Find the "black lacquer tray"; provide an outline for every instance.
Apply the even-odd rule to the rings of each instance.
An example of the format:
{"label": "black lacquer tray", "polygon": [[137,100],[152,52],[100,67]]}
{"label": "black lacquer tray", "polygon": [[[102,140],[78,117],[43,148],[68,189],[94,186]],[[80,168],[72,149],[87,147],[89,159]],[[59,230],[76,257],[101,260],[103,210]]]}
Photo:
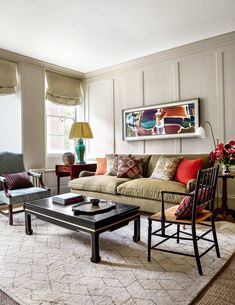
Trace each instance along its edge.
{"label": "black lacquer tray", "polygon": [[111,210],[116,208],[116,204],[114,202],[110,201],[101,200],[95,199],[88,201],[86,201],[82,202],[77,205],[72,207],[73,213],[74,211],[74,215],[82,215],[80,214],[87,215],[93,215],[98,214],[105,213]]}

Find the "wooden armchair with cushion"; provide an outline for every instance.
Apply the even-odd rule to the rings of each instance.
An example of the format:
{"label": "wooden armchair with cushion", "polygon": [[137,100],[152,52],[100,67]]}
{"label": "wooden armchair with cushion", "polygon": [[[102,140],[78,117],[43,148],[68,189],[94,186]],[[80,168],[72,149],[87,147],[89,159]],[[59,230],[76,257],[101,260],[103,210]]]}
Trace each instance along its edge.
{"label": "wooden armchair with cushion", "polygon": [[[195,257],[198,269],[200,275],[202,275],[202,270],[200,258],[213,248],[216,250],[217,257],[220,257],[219,247],[218,245],[215,226],[214,213],[213,215],[214,207],[214,202],[218,173],[218,167],[214,167],[198,171],[195,190],[188,194],[163,191],[162,194],[162,210],[159,212],[149,217],[148,240],[148,261],[151,261],[151,250],[155,250],[189,256]],[[182,240],[190,240],[193,242],[194,254],[182,252],[178,252],[165,247],[159,247],[159,246],[170,239],[175,239],[178,243]],[[172,207],[165,210],[164,195],[174,195],[180,195],[184,196],[180,204]],[[200,254],[198,244],[201,239],[212,244]],[[209,228],[209,229],[199,235],[197,232],[197,226],[199,224]],[[186,225],[191,227],[191,233],[179,229],[181,225],[185,226]],[[153,222],[160,222],[160,228],[153,230]],[[161,240],[156,243],[152,244],[152,239],[156,236],[162,238]],[[168,228],[173,225],[175,225],[176,229],[174,233],[170,232]],[[212,231],[213,240],[205,237],[205,236]]]}
{"label": "wooden armchair with cushion", "polygon": [[[13,214],[22,210],[13,211],[13,207],[28,201],[44,198],[50,197],[50,190],[43,185],[42,177],[41,173],[37,173],[30,170],[26,172],[25,168],[22,154],[17,154],[9,152],[1,152],[0,155],[0,213],[8,217],[9,219],[9,224],[13,226]],[[30,175],[35,182],[36,186],[30,181]],[[5,204],[7,212],[3,208]]]}

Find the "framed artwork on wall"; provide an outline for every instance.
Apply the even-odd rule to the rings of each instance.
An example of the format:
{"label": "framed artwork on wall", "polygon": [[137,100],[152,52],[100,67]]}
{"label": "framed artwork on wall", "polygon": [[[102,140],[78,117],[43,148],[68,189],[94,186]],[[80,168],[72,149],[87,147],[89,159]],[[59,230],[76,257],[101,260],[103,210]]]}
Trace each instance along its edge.
{"label": "framed artwork on wall", "polygon": [[193,99],[187,100],[141,107],[122,110],[123,130],[123,140],[131,141],[138,140],[160,139],[169,138],[178,138],[195,137],[194,133],[199,126],[200,121],[199,118],[199,98],[195,98]]}

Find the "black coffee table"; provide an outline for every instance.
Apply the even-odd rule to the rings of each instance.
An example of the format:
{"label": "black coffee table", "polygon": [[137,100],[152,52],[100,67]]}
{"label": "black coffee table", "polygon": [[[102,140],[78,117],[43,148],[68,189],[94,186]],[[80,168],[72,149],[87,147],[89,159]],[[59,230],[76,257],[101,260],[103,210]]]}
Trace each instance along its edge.
{"label": "black coffee table", "polygon": [[75,216],[72,210],[72,207],[78,204],[73,204],[65,206],[57,205],[59,204],[52,203],[52,198],[46,198],[25,203],[25,229],[27,235],[31,235],[33,231],[31,227],[31,215],[34,215],[38,218],[51,223],[76,231],[83,231],[91,234],[91,243],[92,251],[91,261],[95,263],[99,263],[101,259],[99,252],[99,234],[106,231],[113,231],[128,224],[129,222],[134,220],[134,233],[133,240],[136,242],[140,241],[140,217],[139,206],[117,203],[115,209],[105,213],[94,215],[81,215]]}

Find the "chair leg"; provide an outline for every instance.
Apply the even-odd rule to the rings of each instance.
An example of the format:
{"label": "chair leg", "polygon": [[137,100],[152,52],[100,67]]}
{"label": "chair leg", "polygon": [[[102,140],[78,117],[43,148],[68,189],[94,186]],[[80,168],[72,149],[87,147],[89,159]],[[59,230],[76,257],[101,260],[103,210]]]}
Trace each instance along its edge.
{"label": "chair leg", "polygon": [[217,237],[215,226],[215,222],[214,215],[212,215],[211,218],[212,231],[215,245],[216,253],[218,258],[220,258],[220,254],[218,242]]}
{"label": "chair leg", "polygon": [[179,243],[179,239],[180,229],[180,224],[177,224],[177,243]]}
{"label": "chair leg", "polygon": [[202,275],[202,269],[200,259],[198,248],[197,242],[196,229],[195,225],[192,225],[192,233],[193,243],[195,256],[198,269],[199,274]]}
{"label": "chair leg", "polygon": [[13,225],[13,209],[12,204],[9,204],[8,207],[8,213],[9,221],[9,225]]}
{"label": "chair leg", "polygon": [[148,224],[148,262],[152,261],[151,260],[151,239],[152,225],[152,221],[149,217]]}

